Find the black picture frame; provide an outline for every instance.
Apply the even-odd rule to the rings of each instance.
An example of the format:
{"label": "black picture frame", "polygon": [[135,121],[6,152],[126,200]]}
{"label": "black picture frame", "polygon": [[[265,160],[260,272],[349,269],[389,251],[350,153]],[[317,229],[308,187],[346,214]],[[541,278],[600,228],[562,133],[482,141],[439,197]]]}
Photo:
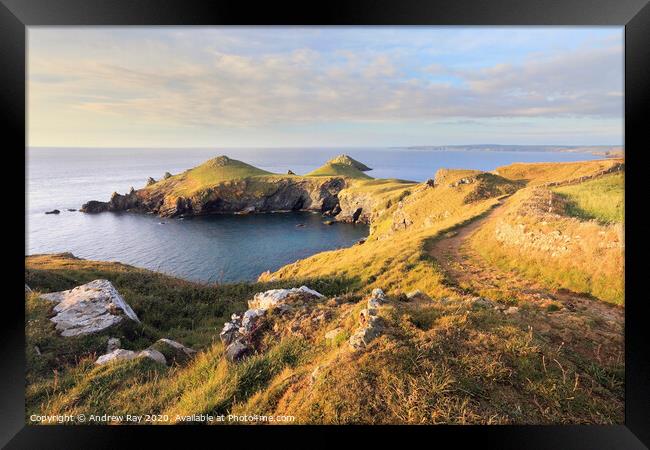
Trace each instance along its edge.
{"label": "black picture frame", "polygon": [[[418,25],[625,25],[625,64],[626,240],[634,245],[626,245],[626,336],[625,425],[599,426],[530,426],[343,427],[206,427],[157,427],[155,434],[169,444],[196,438],[196,433],[210,433],[216,445],[225,445],[225,435],[246,436],[246,443],[254,436],[267,442],[289,431],[301,431],[306,446],[322,438],[343,439],[350,431],[359,431],[382,438],[388,434],[404,433],[409,445],[462,445],[473,443],[481,448],[522,449],[552,448],[557,449],[633,449],[650,447],[650,357],[645,297],[640,295],[643,281],[641,214],[635,207],[637,196],[644,195],[642,155],[649,145],[643,139],[650,116],[650,7],[647,0],[515,0],[381,1],[375,0],[337,1],[280,5],[274,2],[262,2],[254,5],[241,0],[0,0],[0,66],[2,117],[6,130],[3,155],[17,154],[17,148],[25,147],[25,87],[26,27],[40,25]],[[1,331],[2,371],[0,417],[0,444],[12,448],[116,448],[130,442],[147,427],[104,427],[26,426],[24,415],[24,305],[19,300],[19,273],[24,256],[18,238],[8,239],[16,244],[16,260],[10,259],[8,264],[17,274],[7,282],[12,288],[4,300]],[[13,226],[26,228],[24,221],[11,217]],[[11,175],[19,178],[21,171],[13,169]]]}

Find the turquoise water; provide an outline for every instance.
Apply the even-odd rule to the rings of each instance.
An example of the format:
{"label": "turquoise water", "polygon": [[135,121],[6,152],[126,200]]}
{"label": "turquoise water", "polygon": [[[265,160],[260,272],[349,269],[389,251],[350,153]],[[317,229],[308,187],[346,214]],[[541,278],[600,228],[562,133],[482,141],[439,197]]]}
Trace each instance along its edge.
{"label": "turquoise water", "polygon": [[[90,215],[67,209],[77,209],[87,200],[107,200],[113,191],[124,193],[132,186],[140,189],[150,175],[157,179],[167,171],[176,173],[195,166],[209,158],[223,154],[274,172],[283,173],[290,169],[301,175],[314,169],[328,159],[344,152],[372,167],[371,176],[400,178],[422,181],[432,177],[440,167],[489,170],[514,162],[594,160],[593,155],[577,153],[452,151],[446,152],[384,149],[100,149],[28,149],[27,159],[26,254],[70,252],[81,258],[118,261],[199,281],[230,281],[253,280],[263,271],[276,269],[284,265],[325,250],[349,246],[369,233],[366,226],[343,224],[327,226],[319,214],[303,213],[283,213],[252,215],[224,215],[183,219],[166,219],[134,213],[106,213]],[[45,211],[56,208],[62,212],[58,215],[44,215]]]}

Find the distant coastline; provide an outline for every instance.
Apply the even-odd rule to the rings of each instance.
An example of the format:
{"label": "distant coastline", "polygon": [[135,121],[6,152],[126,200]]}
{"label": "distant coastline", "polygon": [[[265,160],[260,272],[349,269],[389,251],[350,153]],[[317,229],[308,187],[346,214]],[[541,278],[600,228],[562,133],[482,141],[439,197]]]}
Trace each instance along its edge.
{"label": "distant coastline", "polygon": [[498,152],[548,152],[571,153],[590,153],[594,155],[603,156],[610,158],[621,158],[624,154],[624,146],[608,146],[604,145],[598,146],[578,146],[556,145],[514,145],[492,144],[477,144],[475,145],[449,145],[443,146],[427,145],[419,146],[393,147],[397,149],[432,151],[475,151]]}

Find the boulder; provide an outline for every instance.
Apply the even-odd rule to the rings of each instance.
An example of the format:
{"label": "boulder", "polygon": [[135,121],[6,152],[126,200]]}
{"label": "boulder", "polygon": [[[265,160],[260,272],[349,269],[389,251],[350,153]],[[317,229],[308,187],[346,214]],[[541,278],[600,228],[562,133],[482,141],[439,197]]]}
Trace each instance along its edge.
{"label": "boulder", "polygon": [[179,364],[183,364],[195,356],[196,350],[189,348],[178,342],[166,338],[162,338],[152,345],[150,346],[148,350],[154,350],[161,353],[165,358],[168,364],[176,363]]}
{"label": "boulder", "polygon": [[109,338],[107,343],[107,347],[106,352],[109,353],[113,352],[115,350],[120,349],[121,345],[121,342],[119,338]]}
{"label": "boulder", "polygon": [[148,348],[139,352],[135,357],[145,357],[151,359],[156,362],[165,365],[168,363],[164,355],[159,351],[152,348]]}
{"label": "boulder", "polygon": [[250,352],[250,348],[245,343],[240,340],[236,340],[229,345],[226,349],[225,354],[227,359],[234,362],[240,360]]}
{"label": "boulder", "polygon": [[350,338],[349,341],[350,346],[355,350],[360,350],[365,348],[370,342],[376,338],[381,334],[381,329],[377,326],[372,327],[366,327],[358,329]]}
{"label": "boulder", "polygon": [[219,336],[221,341],[224,345],[228,345],[240,337],[239,328],[241,326],[232,322],[226,322]]}
{"label": "boulder", "polygon": [[432,300],[428,295],[419,290],[413,290],[415,291],[407,292],[406,297],[407,301],[415,300],[430,301]]}
{"label": "boulder", "polygon": [[241,322],[241,326],[239,330],[240,333],[245,335],[250,333],[253,330],[259,319],[261,317],[265,314],[266,309],[257,308],[259,309],[251,309],[247,310],[244,314]]}
{"label": "boulder", "polygon": [[136,358],[145,357],[161,364],[166,365],[166,360],[163,354],[153,349],[147,349],[137,352],[131,350],[117,349],[111,352],[101,356],[95,361],[95,364],[101,365],[115,361],[131,360]]}
{"label": "boulder", "polygon": [[167,179],[172,177],[172,174],[169,172],[165,172],[164,176],[163,174],[163,179]]}
{"label": "boulder", "polygon": [[298,296],[303,299],[324,298],[322,294],[305,286],[298,287],[300,288],[282,289],[275,289],[255,294],[253,300],[249,301],[249,308],[259,308],[266,309],[277,306],[282,303],[289,297]]}
{"label": "boulder", "polygon": [[152,185],[156,183],[156,180],[154,178],[150,177],[147,179],[146,186],[148,186]]}
{"label": "boulder", "polygon": [[60,210],[56,209],[54,209],[50,211],[46,211],[45,214],[60,214]]}
{"label": "boulder", "polygon": [[90,334],[102,331],[125,320],[140,322],[136,314],[120,295],[111,283],[107,280],[98,279],[83,285],[78,286],[69,290],[40,295],[44,299],[58,303],[52,310],[55,314],[50,320],[56,324],[56,329],[64,336],[74,336]]}
{"label": "boulder", "polygon": [[289,175],[295,175],[295,174],[292,170],[288,170],[287,173]]}
{"label": "boulder", "polygon": [[511,315],[515,314],[519,312],[519,308],[514,306],[507,308],[504,312],[504,314]]}
{"label": "boulder", "polygon": [[102,365],[113,361],[126,360],[130,360],[135,358],[137,354],[134,351],[122,349],[116,349],[108,353],[100,356],[94,363],[98,365]]}
{"label": "boulder", "polygon": [[371,294],[372,298],[379,299],[377,300],[382,301],[386,299],[386,296],[383,290],[378,288],[374,288]]}
{"label": "boulder", "polygon": [[343,332],[343,328],[339,327],[329,331],[325,334],[325,339],[329,340],[333,340]]}

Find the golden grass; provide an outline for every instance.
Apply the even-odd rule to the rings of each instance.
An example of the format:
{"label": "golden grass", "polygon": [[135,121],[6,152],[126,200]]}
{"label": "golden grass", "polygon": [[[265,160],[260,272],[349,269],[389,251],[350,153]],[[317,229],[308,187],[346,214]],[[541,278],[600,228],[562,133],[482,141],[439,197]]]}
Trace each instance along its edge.
{"label": "golden grass", "polygon": [[[587,293],[605,301],[621,305],[624,304],[624,246],[623,229],[622,224],[602,225],[595,221],[583,221],[556,213],[546,213],[521,207],[527,201],[536,202],[540,196],[544,205],[550,193],[546,191],[532,191],[526,188],[508,200],[505,211],[485,224],[471,239],[472,247],[487,261],[502,269],[514,269],[527,277],[541,282],[550,288],[565,288],[576,292]],[[520,229],[530,237],[522,238],[527,242],[534,238],[551,243],[548,249],[532,246],[526,247],[519,243],[506,240],[502,242],[496,239],[497,228],[504,226],[516,230]]]}
{"label": "golden grass", "polygon": [[571,180],[576,180],[584,176],[590,176],[608,169],[623,162],[623,159],[604,159],[600,160],[584,161],[564,163],[517,163],[497,168],[495,173],[512,180],[520,180],[532,185],[538,185],[551,182],[565,182]]}

